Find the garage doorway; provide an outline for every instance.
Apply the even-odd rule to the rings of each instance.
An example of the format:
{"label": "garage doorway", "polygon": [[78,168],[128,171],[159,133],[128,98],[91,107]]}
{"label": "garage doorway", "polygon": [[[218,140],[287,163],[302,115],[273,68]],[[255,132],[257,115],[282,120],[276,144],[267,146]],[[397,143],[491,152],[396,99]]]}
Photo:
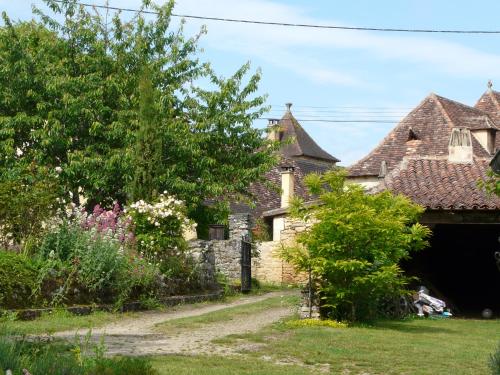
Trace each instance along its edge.
{"label": "garage doorway", "polygon": [[495,252],[500,250],[500,224],[437,224],[433,229],[433,234],[430,240],[430,247],[413,255],[411,260],[403,262],[402,266],[408,275],[419,277],[418,285],[423,285],[429,288],[434,296],[446,301],[456,315],[472,317],[480,317],[483,309],[488,308],[493,310],[495,317],[500,317],[500,273],[495,260]]}

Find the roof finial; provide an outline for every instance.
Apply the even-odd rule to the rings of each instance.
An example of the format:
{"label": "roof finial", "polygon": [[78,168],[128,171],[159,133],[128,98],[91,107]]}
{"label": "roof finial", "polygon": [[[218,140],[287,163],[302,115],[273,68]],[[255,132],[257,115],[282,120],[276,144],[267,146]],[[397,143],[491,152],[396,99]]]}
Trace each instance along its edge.
{"label": "roof finial", "polygon": [[489,79],[487,85],[489,91],[492,91],[493,84],[491,79]]}
{"label": "roof finial", "polygon": [[289,103],[285,103],[286,108],[289,113],[292,105],[292,104],[293,103],[287,102]]}

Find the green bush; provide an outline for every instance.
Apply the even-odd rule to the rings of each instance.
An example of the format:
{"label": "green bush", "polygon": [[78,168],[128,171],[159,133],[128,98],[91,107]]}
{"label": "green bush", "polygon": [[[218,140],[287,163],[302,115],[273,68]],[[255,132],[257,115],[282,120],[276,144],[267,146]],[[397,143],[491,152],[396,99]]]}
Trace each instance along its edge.
{"label": "green bush", "polygon": [[37,268],[33,261],[23,255],[12,252],[0,250],[0,308],[17,308],[29,306],[33,301],[31,296],[37,285]]}
{"label": "green bush", "polygon": [[500,341],[499,343],[495,353],[490,356],[489,362],[489,366],[492,375],[500,375]]}
{"label": "green bush", "polygon": [[45,233],[36,252],[38,256],[45,260],[51,258],[55,258],[64,262],[72,259],[76,253],[84,252],[88,244],[88,237],[81,227],[64,220],[58,225]]}
{"label": "green bush", "polygon": [[92,357],[82,353],[81,343],[72,348],[68,345],[42,342],[17,341],[6,336],[0,336],[0,373],[5,373],[9,368],[14,375],[21,375],[24,368],[34,375],[40,374],[55,375],[119,375],[123,374],[132,375],[153,375],[157,374],[146,358],[104,358],[104,352],[99,348],[87,348],[89,352],[96,352]]}
{"label": "green bush", "polygon": [[13,246],[18,249],[32,246],[31,242],[36,242],[43,230],[45,221],[53,215],[57,207],[56,201],[58,185],[55,177],[42,168],[31,166],[22,170],[4,168],[0,173],[0,229],[0,247],[9,248]]}
{"label": "green bush", "polygon": [[4,336],[0,338],[0,372],[5,373],[9,368],[14,375],[19,375],[23,374],[22,369],[28,369],[31,374],[72,375],[84,375],[85,371],[84,367],[80,365],[74,355],[65,347],[58,345],[45,345],[41,342],[15,341],[15,339]]}
{"label": "green bush", "polygon": [[425,248],[430,230],[417,222],[424,209],[402,196],[395,196],[388,192],[368,195],[358,184],[345,184],[345,175],[341,172],[333,171],[322,175],[313,174],[306,177],[305,182],[311,194],[319,196],[318,204],[306,207],[299,200],[293,201],[292,214],[303,220],[311,220],[311,227],[297,236],[297,243],[282,250],[283,258],[290,262],[303,272],[311,272],[320,294],[323,314],[335,320],[344,321],[359,321],[375,319],[380,316],[380,304],[389,298],[395,298],[407,293],[406,287],[409,281],[397,263],[409,257],[411,252]]}
{"label": "green bush", "polygon": [[53,293],[49,296],[44,295],[49,304],[102,302],[120,305],[132,299],[140,299],[145,295],[149,298],[154,297],[163,286],[158,267],[135,255],[133,251],[105,232],[100,233],[92,229],[88,230],[80,225],[78,220],[64,222],[48,232],[42,241],[37,253],[38,258],[41,264],[39,276],[39,294],[48,289]]}

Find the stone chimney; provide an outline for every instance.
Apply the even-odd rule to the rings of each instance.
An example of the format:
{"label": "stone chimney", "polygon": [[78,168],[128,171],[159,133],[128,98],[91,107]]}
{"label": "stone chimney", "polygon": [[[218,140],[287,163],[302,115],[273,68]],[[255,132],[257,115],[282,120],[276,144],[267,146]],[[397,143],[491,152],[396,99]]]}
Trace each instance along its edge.
{"label": "stone chimney", "polygon": [[287,165],[281,167],[281,208],[285,208],[289,206],[290,201],[294,194],[294,167]]}
{"label": "stone chimney", "polygon": [[387,174],[387,164],[385,160],[382,160],[381,163],[378,177],[380,178],[384,178]]}
{"label": "stone chimney", "polygon": [[451,134],[448,148],[449,152],[448,159],[450,162],[457,163],[472,163],[473,159],[473,150],[472,146],[471,133],[469,129],[465,128],[453,128]]}
{"label": "stone chimney", "polygon": [[279,120],[279,119],[270,118],[269,120],[268,118],[268,139],[272,141],[279,141],[280,139]]}

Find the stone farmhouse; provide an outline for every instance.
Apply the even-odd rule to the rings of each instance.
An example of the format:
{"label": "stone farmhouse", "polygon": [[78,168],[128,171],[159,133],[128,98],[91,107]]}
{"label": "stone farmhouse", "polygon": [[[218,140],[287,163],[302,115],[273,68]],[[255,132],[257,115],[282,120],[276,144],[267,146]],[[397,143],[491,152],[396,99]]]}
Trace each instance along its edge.
{"label": "stone farmhouse", "polygon": [[[500,146],[500,92],[493,91],[490,86],[473,107],[431,93],[397,125],[367,156],[348,168],[349,182],[362,184],[372,193],[388,189],[397,194],[403,194],[426,208],[421,222],[433,230],[429,248],[417,254],[402,265],[408,274],[416,276],[438,296],[447,300],[458,313],[476,312],[488,307],[500,312],[500,274],[495,261],[495,252],[500,250],[500,198],[489,195],[477,186],[479,181],[485,178],[489,163]],[[287,214],[288,199],[293,195],[299,195],[306,200],[311,199],[305,191],[302,182],[304,175],[311,172],[322,172],[334,166],[338,159],[324,158],[325,154],[300,126],[288,109],[281,121],[271,120],[270,126],[279,123],[282,133],[271,133],[280,139],[295,135],[298,143],[284,146],[281,167],[269,173],[269,180],[281,186],[281,194],[268,190],[262,185],[252,186],[253,190],[260,199],[253,214],[263,218],[272,230],[272,241],[259,243],[260,257],[254,261],[254,274],[260,279],[284,283],[300,281],[300,277],[276,255],[282,245],[291,242],[297,233],[306,229],[306,224],[290,219]]]}
{"label": "stone farmhouse", "polygon": [[249,189],[254,199],[252,208],[246,205],[234,205],[232,209],[233,214],[249,214],[248,220],[252,222],[249,227],[259,221],[264,223],[269,236],[269,241],[259,242],[257,248],[258,257],[254,258],[252,271],[254,276],[260,280],[277,283],[294,283],[303,279],[291,267],[279,258],[278,253],[282,245],[294,239],[296,233],[305,229],[305,224],[291,220],[287,213],[290,199],[294,196],[302,197],[305,201],[313,199],[308,194],[303,182],[304,177],[311,173],[323,173],[335,167],[340,160],[323,150],[308,134],[293,115],[291,109],[292,104],[287,102],[285,113],[281,119],[269,119],[269,139],[282,141],[283,145],[279,151],[280,163],[265,175],[267,183],[254,183]]}
{"label": "stone farmhouse", "polygon": [[[373,193],[387,189],[397,194],[403,194],[427,209],[420,221],[433,230],[429,248],[415,255],[402,266],[411,275],[419,277],[421,283],[430,288],[433,294],[448,301],[457,312],[468,313],[490,308],[500,312],[500,273],[495,261],[495,252],[500,250],[500,198],[485,193],[478,185],[478,181],[484,179],[490,162],[500,145],[500,92],[493,91],[490,87],[473,107],[433,94],[429,95],[398,124],[367,156],[348,168],[348,183],[360,183]],[[252,208],[242,204],[234,204],[232,217],[239,223],[233,231],[239,235],[250,232],[257,220],[264,221],[269,229],[269,241],[260,242],[257,247],[258,257],[253,258],[252,273],[257,279],[277,283],[292,283],[304,281],[303,275],[298,275],[291,266],[280,259],[278,253],[284,245],[293,242],[297,233],[305,230],[308,224],[291,219],[288,215],[288,206],[291,196],[300,196],[306,201],[315,199],[308,195],[303,183],[304,176],[313,172],[322,173],[334,167],[339,160],[320,148],[295,119],[289,103],[281,120],[271,119],[268,125],[273,129],[268,136],[286,142],[280,151],[281,163],[267,174],[267,181],[276,188],[262,183],[255,183],[250,188],[255,200]],[[233,251],[234,277],[238,277],[238,252]]]}
{"label": "stone farmhouse", "polygon": [[387,189],[397,194],[403,194],[427,209],[420,222],[431,227],[433,232],[429,248],[416,255],[403,265],[407,272],[418,277],[437,294],[451,303],[458,312],[476,312],[488,307],[500,311],[500,273],[496,265],[494,255],[500,248],[500,199],[495,196],[490,196],[477,186],[479,181],[485,178],[489,163],[500,146],[500,93],[492,90],[490,86],[473,107],[433,94],[429,95],[396,126],[372,152],[349,168],[350,182],[363,183],[372,193]]}

